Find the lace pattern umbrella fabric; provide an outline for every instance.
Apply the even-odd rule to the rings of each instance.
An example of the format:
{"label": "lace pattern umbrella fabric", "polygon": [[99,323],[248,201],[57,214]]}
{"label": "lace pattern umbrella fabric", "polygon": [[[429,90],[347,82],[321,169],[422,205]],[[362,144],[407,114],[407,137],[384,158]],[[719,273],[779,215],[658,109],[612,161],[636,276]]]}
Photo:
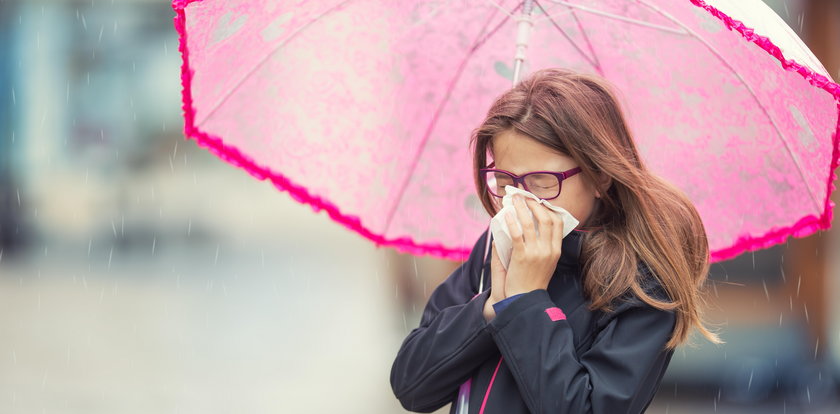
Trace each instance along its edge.
{"label": "lace pattern umbrella fabric", "polygon": [[[469,137],[494,99],[512,85],[517,21],[523,2],[502,0],[412,1],[327,0],[315,2],[280,2],[265,0],[175,0],[175,26],[180,35],[185,134],[230,163],[245,169],[258,179],[270,179],[277,188],[378,244],[402,251],[462,260],[490,219],[475,195]],[[838,159],[838,107],[840,88],[792,30],[760,0],[543,0],[535,2],[524,76],[542,67],[564,67],[603,75],[618,88],[625,113],[645,162],[656,172],[685,191],[698,208],[708,232],[713,262],[830,227],[833,205],[830,198]]]}

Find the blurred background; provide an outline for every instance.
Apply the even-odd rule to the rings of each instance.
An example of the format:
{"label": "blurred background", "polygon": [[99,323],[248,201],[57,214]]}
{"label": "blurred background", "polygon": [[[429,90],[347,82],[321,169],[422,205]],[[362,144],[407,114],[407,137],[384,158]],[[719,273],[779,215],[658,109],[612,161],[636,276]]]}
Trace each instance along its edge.
{"label": "blurred background", "polygon": [[[389,386],[390,366],[403,339],[417,324],[429,294],[461,263],[400,254],[371,242],[211,154],[183,136],[180,100],[180,55],[168,0],[0,1],[0,368],[0,413],[242,413],[404,413]],[[840,412],[840,304],[840,237],[835,229],[713,265],[710,276],[714,291],[708,317],[728,344],[716,348],[695,335],[696,347],[677,350],[649,413]],[[833,0],[765,0],[808,44],[836,80],[840,78],[840,2]]]}

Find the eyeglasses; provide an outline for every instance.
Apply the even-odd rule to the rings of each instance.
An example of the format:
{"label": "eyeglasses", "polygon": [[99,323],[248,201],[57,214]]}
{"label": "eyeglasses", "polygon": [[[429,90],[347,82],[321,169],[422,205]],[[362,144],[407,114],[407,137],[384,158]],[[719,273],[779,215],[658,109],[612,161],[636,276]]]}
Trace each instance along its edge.
{"label": "eyeglasses", "polygon": [[[539,198],[545,200],[552,200],[560,195],[562,181],[582,171],[580,167],[576,167],[562,172],[542,171],[529,172],[521,176],[518,176],[508,171],[490,168],[484,168],[479,170],[490,194],[500,198],[505,196],[505,186],[510,185],[517,187],[521,182],[525,190],[531,192]],[[493,162],[487,167],[493,167],[495,163]]]}

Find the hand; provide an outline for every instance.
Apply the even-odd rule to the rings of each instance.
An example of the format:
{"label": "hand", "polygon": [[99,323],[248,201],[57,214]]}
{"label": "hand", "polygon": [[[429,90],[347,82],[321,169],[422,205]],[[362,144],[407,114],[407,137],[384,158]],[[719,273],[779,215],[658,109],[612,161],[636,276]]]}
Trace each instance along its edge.
{"label": "hand", "polygon": [[[532,199],[516,195],[513,202],[519,222],[523,224],[521,230],[512,215],[506,215],[505,219],[509,229],[513,246],[510,263],[505,276],[505,297],[540,289],[547,289],[550,280],[555,270],[562,252],[563,221],[551,210]],[[536,234],[536,224],[540,227],[539,235]],[[530,218],[529,209],[533,214],[534,218]]]}
{"label": "hand", "polygon": [[506,298],[505,291],[506,270],[504,268],[498,255],[495,240],[492,242],[491,265],[491,293],[485,304],[484,313],[485,319],[488,321],[495,317],[495,311],[492,305]]}

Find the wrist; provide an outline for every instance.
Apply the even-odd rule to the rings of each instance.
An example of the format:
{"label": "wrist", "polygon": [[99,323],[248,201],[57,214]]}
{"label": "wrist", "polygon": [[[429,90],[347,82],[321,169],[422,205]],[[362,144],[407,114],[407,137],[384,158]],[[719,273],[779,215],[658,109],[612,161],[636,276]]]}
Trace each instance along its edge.
{"label": "wrist", "polygon": [[489,322],[496,316],[495,311],[493,307],[493,303],[495,303],[489,296],[485,303],[483,310],[483,315],[486,321]]}
{"label": "wrist", "polygon": [[525,294],[533,291],[542,289],[543,290],[547,290],[547,287],[542,287],[525,286],[521,287],[511,287],[510,289],[506,289],[506,296],[509,297],[519,294]]}

